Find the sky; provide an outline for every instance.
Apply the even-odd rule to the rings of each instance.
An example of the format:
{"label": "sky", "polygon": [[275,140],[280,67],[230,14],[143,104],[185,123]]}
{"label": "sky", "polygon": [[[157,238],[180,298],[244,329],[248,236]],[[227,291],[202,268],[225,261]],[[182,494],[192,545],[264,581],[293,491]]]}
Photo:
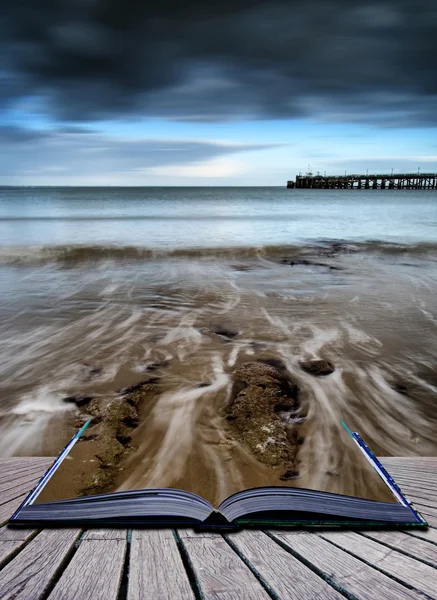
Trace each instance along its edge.
{"label": "sky", "polygon": [[148,2],[141,0],[24,0],[15,2],[0,0],[0,185],[268,185],[285,185],[287,180],[307,171],[337,174],[375,172],[437,172],[437,3],[433,0],[358,1],[354,0],[277,0],[223,0],[219,3],[196,0]]}

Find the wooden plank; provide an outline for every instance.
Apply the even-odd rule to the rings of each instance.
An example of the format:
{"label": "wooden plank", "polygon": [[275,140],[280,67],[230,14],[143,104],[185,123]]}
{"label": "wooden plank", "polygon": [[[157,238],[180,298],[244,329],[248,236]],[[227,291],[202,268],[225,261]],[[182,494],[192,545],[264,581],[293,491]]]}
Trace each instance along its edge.
{"label": "wooden plank", "polygon": [[127,529],[93,529],[87,531],[83,539],[90,540],[127,540]]}
{"label": "wooden plank", "polygon": [[421,514],[425,519],[430,527],[437,528],[437,517],[423,513],[425,512],[421,510],[420,512]]}
{"label": "wooden plank", "polygon": [[23,547],[30,538],[36,535],[37,531],[35,530],[21,530],[17,529],[15,530],[4,527],[0,531],[0,569],[19,549]]}
{"label": "wooden plank", "polygon": [[80,534],[80,530],[72,529],[58,529],[56,530],[44,530],[33,540],[10,562],[0,571],[0,588],[2,595],[2,600],[23,600],[38,599],[46,592],[57,573],[62,567],[65,560],[73,548],[76,540]]}
{"label": "wooden plank", "polygon": [[10,501],[19,496],[24,494],[28,494],[35,486],[35,485],[38,480],[36,478],[33,485],[29,481],[25,481],[14,487],[13,488],[2,493],[0,497],[0,506]]}
{"label": "wooden plank", "polygon": [[0,542],[5,541],[25,541],[33,534],[35,530],[31,529],[17,529],[11,528],[7,526],[3,526],[5,527],[0,528]]}
{"label": "wooden plank", "polygon": [[405,457],[380,457],[379,459],[384,466],[401,466],[417,465],[422,466],[422,465],[429,466],[437,466],[437,456],[418,457],[416,456],[407,456]]}
{"label": "wooden plank", "polygon": [[437,494],[424,485],[424,486],[420,487],[415,484],[398,484],[405,496],[409,497],[414,496],[422,497],[424,499],[437,504]]}
{"label": "wooden plank", "polygon": [[10,456],[5,458],[1,458],[0,461],[3,468],[7,468],[11,467],[20,468],[24,465],[43,465],[47,463],[49,465],[55,460],[53,457],[47,456]]}
{"label": "wooden plank", "polygon": [[437,489],[437,482],[435,476],[423,476],[419,474],[410,476],[396,474],[398,475],[392,475],[395,481],[399,486],[406,485],[416,486],[417,485],[428,488],[435,493]]}
{"label": "wooden plank", "polygon": [[390,474],[397,476],[410,476],[419,475],[425,477],[432,475],[435,471],[437,467],[437,464],[421,464],[423,465],[415,464],[409,464],[407,465],[400,466],[390,465],[386,467]]}
{"label": "wooden plank", "polygon": [[425,530],[417,529],[412,529],[405,532],[408,535],[422,539],[424,539],[432,543],[437,544],[437,529],[431,527]]}
{"label": "wooden plank", "polygon": [[387,470],[395,479],[399,477],[416,477],[426,479],[434,479],[434,475],[437,465],[430,465],[425,468],[420,467],[415,465],[409,465],[404,467],[398,467],[390,466]]}
{"label": "wooden plank", "polygon": [[334,546],[314,533],[296,532],[279,533],[277,530],[269,533],[288,547],[291,552],[295,553],[318,569],[323,574],[324,578],[347,592],[356,596],[361,600],[375,600],[375,590],[378,590],[378,599],[385,600],[406,600],[422,596],[374,569],[360,560]]}
{"label": "wooden plank", "polygon": [[178,533],[179,537],[183,540],[187,538],[192,538],[196,539],[201,538],[222,539],[222,535],[218,533],[215,533],[211,531],[196,531],[192,529],[178,529]]}
{"label": "wooden plank", "polygon": [[40,464],[34,464],[34,463],[17,468],[17,466],[4,467],[0,458],[0,480],[10,480],[15,477],[19,477],[26,473],[34,473],[40,476],[42,476],[47,469],[49,465],[48,464],[46,468]]}
{"label": "wooden plank", "polygon": [[410,481],[414,482],[421,483],[425,482],[434,485],[436,484],[436,479],[434,474],[431,470],[426,472],[421,472],[416,469],[412,466],[408,470],[402,471],[390,470],[390,475],[394,478],[396,482],[400,481],[404,481],[406,482]]}
{"label": "wooden plank", "polygon": [[412,558],[406,556],[392,549],[386,547],[373,540],[368,539],[363,536],[356,533],[348,532],[324,532],[319,535],[325,539],[334,543],[358,557],[373,565],[387,574],[414,588],[427,594],[433,598],[437,598],[437,571],[432,567]]}
{"label": "wooden plank", "polygon": [[407,484],[407,485],[397,483],[401,490],[408,499],[412,492],[414,495],[417,491],[418,494],[424,494],[428,497],[434,501],[437,499],[437,494],[433,491],[429,489],[426,485],[421,486],[414,484]]}
{"label": "wooden plank", "polygon": [[233,600],[237,598],[244,598],[244,600],[266,600],[270,597],[259,582],[240,558],[222,537],[214,539],[206,537],[183,539],[183,545],[187,552],[204,600],[214,599],[227,600]]}
{"label": "wooden plank", "polygon": [[1,474],[0,479],[0,489],[6,489],[11,486],[25,479],[32,478],[37,480],[37,481],[41,478],[41,474],[40,470],[31,469],[27,470],[18,473],[14,472],[9,475],[5,477]]}
{"label": "wooden plank", "polygon": [[3,463],[4,459],[0,459],[0,477],[12,475],[10,474],[14,473],[18,473],[30,470],[40,471],[41,477],[45,471],[52,465],[52,461],[40,461],[28,460],[17,462],[12,462],[7,464]]}
{"label": "wooden plank", "polygon": [[92,540],[84,539],[57,583],[53,591],[49,596],[49,600],[78,600],[83,599],[104,600],[116,600],[118,596],[122,575],[127,544],[127,540],[101,539]]}
{"label": "wooden plank", "polygon": [[27,496],[29,494],[25,493],[27,494],[23,494],[0,506],[0,526],[6,523],[15,511],[20,505]]}
{"label": "wooden plank", "polygon": [[167,529],[161,530],[132,530],[132,536],[129,567],[129,579],[127,596],[128,600],[143,600],[156,598],[160,600],[183,600],[194,599],[194,595],[174,536],[172,531]]}
{"label": "wooden plank", "polygon": [[371,531],[367,531],[362,534],[366,537],[377,541],[397,550],[408,554],[419,560],[425,561],[437,567],[437,545],[435,545],[423,540],[409,536],[405,533],[400,531],[385,531],[381,532]]}
{"label": "wooden plank", "polygon": [[391,467],[389,473],[395,478],[414,478],[427,479],[435,481],[435,476],[434,474],[437,467],[433,465],[425,469],[421,469],[416,466],[412,465],[407,468],[395,468]]}
{"label": "wooden plank", "polygon": [[424,513],[437,517],[437,509],[423,504],[421,502],[415,501],[413,503],[414,505],[420,513]]}
{"label": "wooden plank", "polygon": [[[34,488],[38,482],[40,478],[33,475],[29,475],[29,476],[21,478],[15,481],[5,483],[4,486],[0,486],[0,503],[2,503],[4,497],[12,493],[17,489],[22,490],[26,485],[29,490]],[[11,498],[7,498],[6,502],[7,501]]]}
{"label": "wooden plank", "polygon": [[256,571],[267,585],[271,589],[281,598],[296,600],[310,599],[319,597],[326,599],[339,599],[344,597],[330,585],[272,539],[260,531],[247,530],[225,536],[245,559]]}

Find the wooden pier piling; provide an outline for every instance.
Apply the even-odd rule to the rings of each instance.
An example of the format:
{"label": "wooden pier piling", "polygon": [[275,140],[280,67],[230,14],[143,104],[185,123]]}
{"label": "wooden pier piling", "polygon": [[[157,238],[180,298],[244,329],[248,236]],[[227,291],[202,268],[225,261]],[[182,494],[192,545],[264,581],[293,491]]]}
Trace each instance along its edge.
{"label": "wooden pier piling", "polygon": [[297,175],[295,181],[291,180],[287,182],[287,188],[292,189],[403,189],[432,190],[437,189],[437,173],[410,174],[387,174],[359,175],[355,174],[342,176],[327,176],[315,175],[309,173],[305,175]]}

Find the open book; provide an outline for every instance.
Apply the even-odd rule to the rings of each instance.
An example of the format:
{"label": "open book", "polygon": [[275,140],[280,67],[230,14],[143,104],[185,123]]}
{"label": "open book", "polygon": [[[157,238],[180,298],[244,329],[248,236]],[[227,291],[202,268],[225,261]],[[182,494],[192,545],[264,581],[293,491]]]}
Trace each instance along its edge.
{"label": "open book", "polygon": [[283,486],[267,486],[243,490],[228,497],[216,508],[200,496],[187,491],[169,488],[159,488],[122,491],[51,501],[39,501],[50,480],[52,490],[56,490],[54,475],[82,435],[89,423],[88,421],[70,441],[37,485],[10,519],[10,524],[35,527],[44,526],[171,526],[219,529],[230,529],[246,526],[271,527],[300,525],[305,526],[384,527],[426,527],[427,523],[406,498],[392,478],[357,433],[352,431],[342,422],[345,429],[391,494],[391,501],[381,501],[338,494],[324,491]]}

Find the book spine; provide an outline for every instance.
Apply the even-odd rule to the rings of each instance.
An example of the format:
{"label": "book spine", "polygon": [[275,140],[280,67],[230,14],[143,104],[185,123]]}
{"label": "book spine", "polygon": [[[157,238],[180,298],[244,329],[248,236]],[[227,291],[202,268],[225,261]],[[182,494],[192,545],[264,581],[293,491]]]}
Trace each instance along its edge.
{"label": "book spine", "polygon": [[78,432],[74,435],[39,481],[33,490],[29,494],[11,517],[10,521],[13,521],[24,507],[33,503],[41,491],[59,467],[60,465],[91,422],[89,419]]}

